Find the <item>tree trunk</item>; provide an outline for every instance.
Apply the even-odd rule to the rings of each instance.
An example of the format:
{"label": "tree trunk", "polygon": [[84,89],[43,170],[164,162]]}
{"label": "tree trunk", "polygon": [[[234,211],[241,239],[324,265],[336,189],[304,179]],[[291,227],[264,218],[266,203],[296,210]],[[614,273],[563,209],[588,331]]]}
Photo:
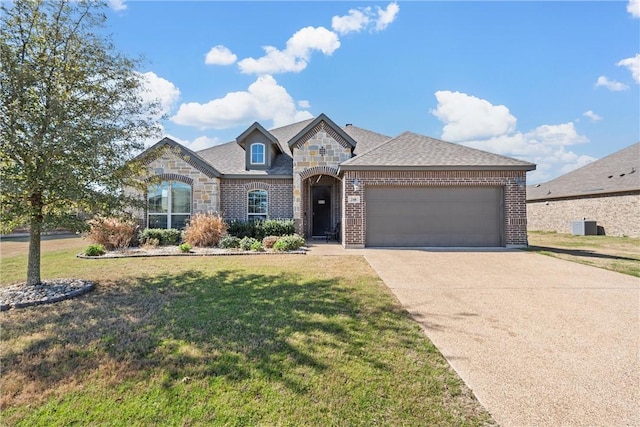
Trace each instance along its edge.
{"label": "tree trunk", "polygon": [[28,258],[27,277],[27,285],[33,286],[41,283],[40,265],[41,255],[41,235],[43,219],[41,215],[32,215],[30,223],[30,234]]}

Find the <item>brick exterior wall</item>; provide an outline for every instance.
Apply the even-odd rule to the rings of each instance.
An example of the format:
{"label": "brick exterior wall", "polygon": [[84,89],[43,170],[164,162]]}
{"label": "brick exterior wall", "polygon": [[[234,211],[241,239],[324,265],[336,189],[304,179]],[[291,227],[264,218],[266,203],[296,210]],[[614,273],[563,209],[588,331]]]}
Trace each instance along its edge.
{"label": "brick exterior wall", "polygon": [[352,148],[347,142],[342,140],[332,133],[329,126],[325,126],[324,122],[320,122],[317,127],[311,130],[304,139],[293,147],[293,217],[296,223],[297,232],[308,236],[308,223],[304,216],[304,203],[308,203],[308,192],[304,192],[303,181],[311,176],[310,171],[315,171],[314,174],[327,173],[331,175],[337,172],[338,165],[352,157]]}
{"label": "brick exterior wall", "polygon": [[640,237],[640,192],[631,192],[611,195],[585,197],[569,199],[561,199],[545,201],[532,201],[527,203],[528,230],[553,231],[561,233],[572,233],[572,221],[585,219],[597,221],[597,226],[602,227],[605,235]]}
{"label": "brick exterior wall", "polygon": [[[162,180],[183,182],[192,185],[192,214],[201,213],[220,213],[220,179],[208,176],[191,165],[172,150],[163,150],[161,155],[150,162],[147,166],[153,175],[159,175]],[[141,217],[142,223],[146,225],[146,216],[144,212],[137,212],[135,215]]]}
{"label": "brick exterior wall", "polygon": [[[517,179],[526,180],[526,172],[522,171],[346,171],[343,180],[343,245],[347,247],[358,248],[364,247],[366,239],[366,204],[365,187],[370,186],[423,186],[427,187],[460,186],[503,186],[504,202],[504,244],[509,247],[527,246],[527,213],[525,201],[526,193],[525,185],[516,184]],[[348,203],[349,196],[360,196],[360,203]],[[354,190],[352,183],[356,177],[361,182],[358,191]]]}
{"label": "brick exterior wall", "polygon": [[248,191],[256,189],[260,189],[268,191],[268,217],[275,219],[285,218],[289,219],[293,218],[293,179],[257,179],[223,179],[221,183],[221,211],[223,218],[231,220],[231,219],[247,221],[247,207]]}

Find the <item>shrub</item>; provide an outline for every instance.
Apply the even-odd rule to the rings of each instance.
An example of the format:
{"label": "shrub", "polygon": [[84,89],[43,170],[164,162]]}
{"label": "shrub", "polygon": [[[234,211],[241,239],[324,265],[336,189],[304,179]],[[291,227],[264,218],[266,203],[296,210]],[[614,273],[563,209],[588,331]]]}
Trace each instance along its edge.
{"label": "shrub", "polygon": [[218,244],[219,247],[224,249],[233,248],[239,248],[240,246],[240,238],[233,236],[228,235],[223,237],[222,238]]}
{"label": "shrub", "polygon": [[274,245],[279,238],[279,236],[267,236],[262,240],[262,244],[264,248],[268,249],[272,249]]}
{"label": "shrub", "polygon": [[240,238],[249,237],[253,237],[255,233],[255,223],[236,220],[232,220],[227,223],[227,233],[232,236]]}
{"label": "shrub", "polygon": [[215,215],[197,214],[192,217],[184,232],[184,241],[194,246],[201,247],[205,247],[216,246],[226,231],[227,226],[221,217]]}
{"label": "shrub", "polygon": [[228,222],[227,227],[228,234],[241,238],[246,237],[252,237],[261,240],[267,236],[281,236],[295,234],[295,225],[293,219],[267,219],[269,220],[251,221],[246,221],[232,220]]}
{"label": "shrub", "polygon": [[192,247],[189,243],[184,243],[180,245],[179,246],[179,250],[184,253],[188,253],[191,251]]}
{"label": "shrub", "polygon": [[260,221],[256,223],[256,233],[254,237],[261,239],[267,236],[280,236],[291,235],[295,233],[295,225],[293,219],[267,219],[269,220]]}
{"label": "shrub", "polygon": [[106,253],[105,248],[102,244],[92,244],[84,252],[86,256],[100,256],[105,254]]}
{"label": "shrub", "polygon": [[252,251],[260,252],[264,251],[261,241],[257,240],[256,240],[251,244],[250,249]]}
{"label": "shrub", "polygon": [[278,251],[287,251],[296,250],[303,246],[304,246],[305,242],[304,238],[296,234],[292,234],[294,235],[283,236],[278,239],[274,245],[274,249]]}
{"label": "shrub", "polygon": [[101,217],[99,216],[89,221],[90,230],[87,238],[92,242],[104,246],[105,250],[121,249],[131,246],[135,239],[138,226],[135,220],[122,218],[110,217]]}
{"label": "shrub", "polygon": [[158,245],[165,246],[174,246],[179,244],[181,240],[181,231],[174,229],[160,229],[156,228],[154,229],[148,228],[141,231],[138,238],[141,244],[145,245],[149,245],[153,239],[157,240]]}
{"label": "shrub", "polygon": [[255,242],[259,242],[254,238],[250,237],[245,237],[240,240],[239,245],[240,249],[244,250],[245,251],[251,250],[251,249]]}

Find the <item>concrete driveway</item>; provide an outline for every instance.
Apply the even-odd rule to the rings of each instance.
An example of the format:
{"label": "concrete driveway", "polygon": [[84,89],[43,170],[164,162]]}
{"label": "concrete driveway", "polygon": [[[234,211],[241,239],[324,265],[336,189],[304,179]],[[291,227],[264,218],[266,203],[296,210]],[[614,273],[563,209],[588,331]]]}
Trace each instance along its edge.
{"label": "concrete driveway", "polygon": [[364,253],[367,260],[406,308],[424,328],[425,332],[500,425],[507,426],[640,426],[640,280],[633,277],[528,252],[513,250],[462,251],[365,249]]}

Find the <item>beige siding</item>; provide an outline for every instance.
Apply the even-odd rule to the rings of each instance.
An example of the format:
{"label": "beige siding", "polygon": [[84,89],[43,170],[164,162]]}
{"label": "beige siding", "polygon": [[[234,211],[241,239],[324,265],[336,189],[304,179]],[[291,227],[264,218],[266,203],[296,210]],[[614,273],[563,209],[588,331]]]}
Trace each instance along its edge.
{"label": "beige siding", "polygon": [[635,192],[615,195],[595,196],[582,198],[527,202],[528,230],[553,231],[561,233],[571,233],[573,221],[585,219],[596,221],[606,235],[640,237],[640,193]]}

